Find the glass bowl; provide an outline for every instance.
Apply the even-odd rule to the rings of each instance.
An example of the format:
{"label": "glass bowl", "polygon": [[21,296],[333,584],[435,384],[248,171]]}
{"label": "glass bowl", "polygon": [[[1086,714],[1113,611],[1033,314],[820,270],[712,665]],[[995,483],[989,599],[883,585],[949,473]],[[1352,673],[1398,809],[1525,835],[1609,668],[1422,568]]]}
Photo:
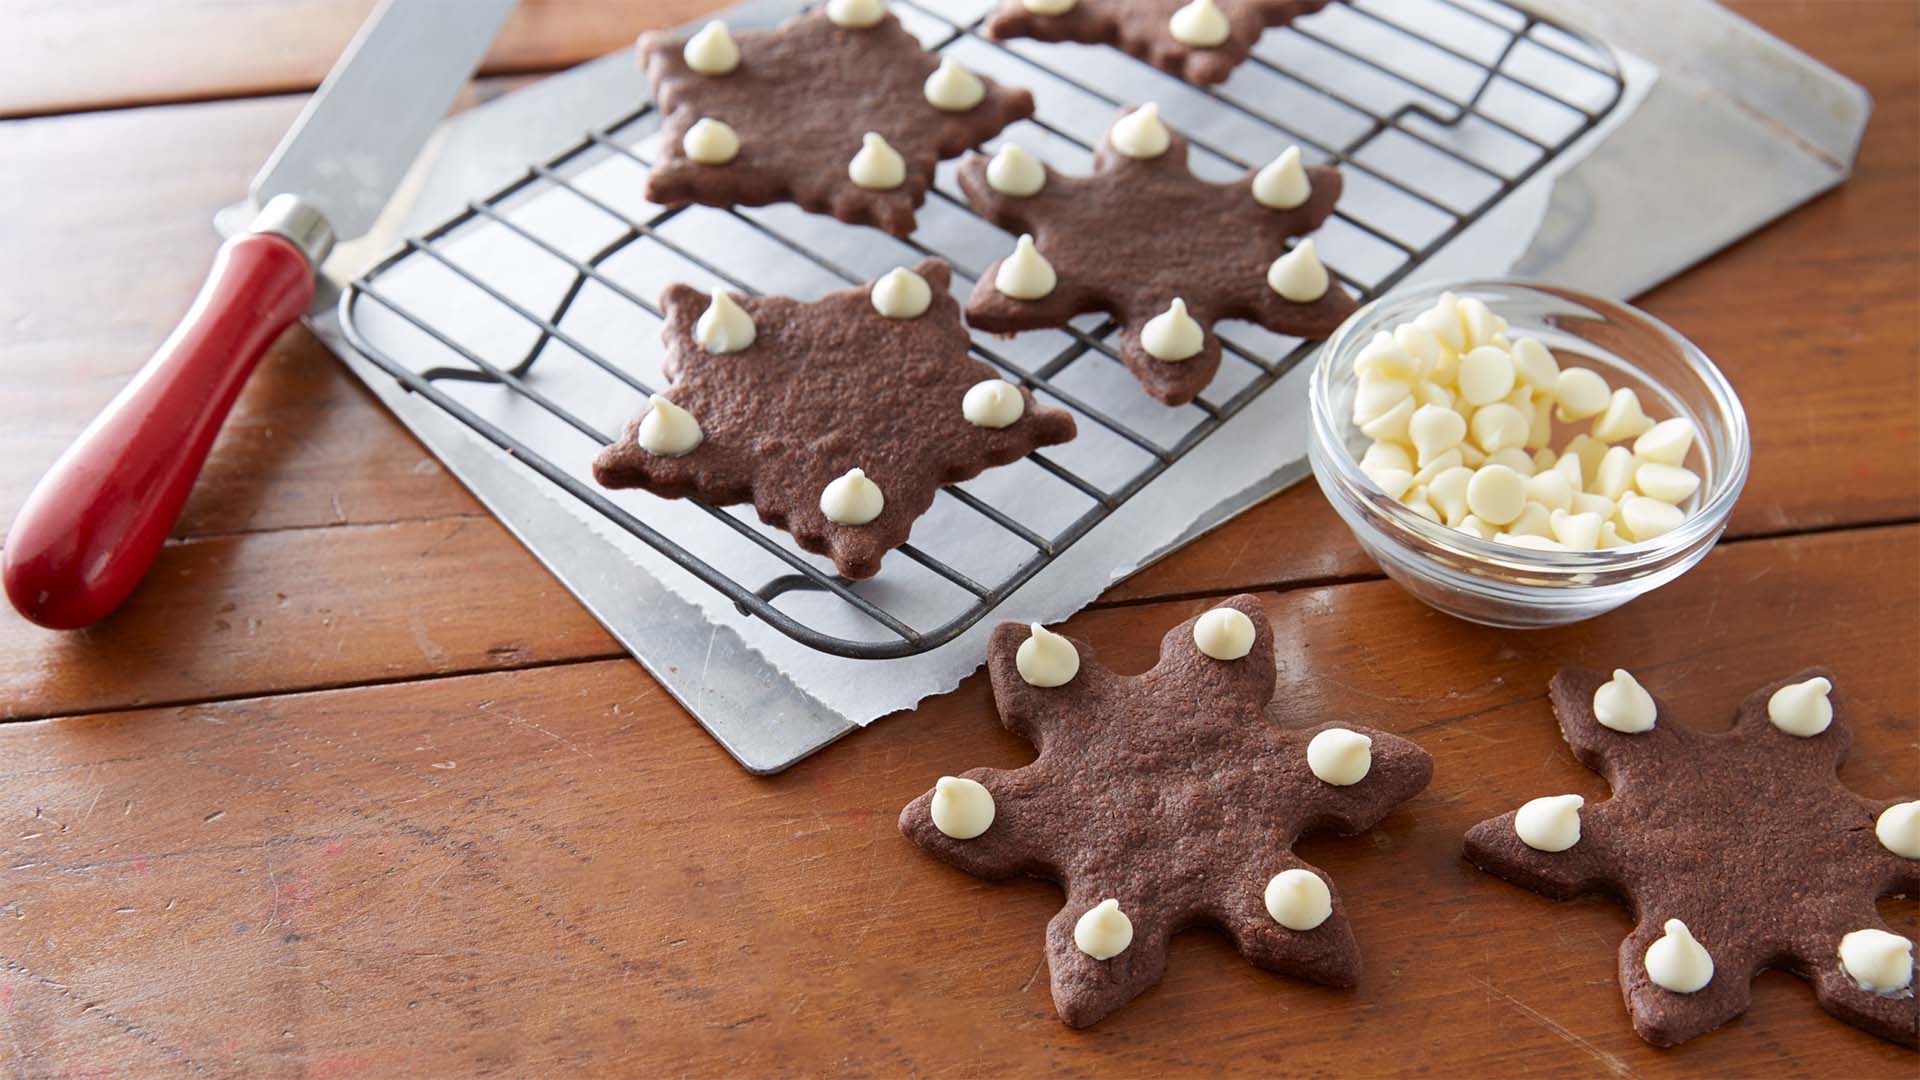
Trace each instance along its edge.
{"label": "glass bowl", "polygon": [[[1310,460],[1317,483],[1359,542],[1389,576],[1428,605],[1463,619],[1494,626],[1520,628],[1567,624],[1599,615],[1673,580],[1702,559],[1723,531],[1748,475],[1750,447],[1745,413],[1730,383],[1701,350],[1656,319],[1628,305],[1554,285],[1505,278],[1428,284],[1387,295],[1356,312],[1323,348],[1311,385]],[[1356,358],[1376,333],[1412,319],[1435,303],[1442,291],[1479,299],[1509,323],[1508,338],[1535,337],[1552,351],[1561,367],[1592,367],[1613,387],[1633,387],[1653,419],[1686,416],[1697,430],[1685,464],[1702,478],[1700,489],[1682,506],[1689,514],[1681,526],[1650,540],[1592,552],[1536,550],[1483,539],[1425,518],[1391,498],[1359,469],[1358,458],[1369,442],[1352,421]],[[1556,424],[1551,446],[1557,451],[1586,424]]]}

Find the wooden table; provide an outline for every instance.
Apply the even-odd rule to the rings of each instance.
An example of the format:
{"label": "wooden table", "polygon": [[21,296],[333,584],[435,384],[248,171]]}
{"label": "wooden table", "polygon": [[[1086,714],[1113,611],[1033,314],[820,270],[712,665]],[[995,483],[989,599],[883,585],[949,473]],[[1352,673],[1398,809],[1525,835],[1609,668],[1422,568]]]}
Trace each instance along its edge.
{"label": "wooden table", "polygon": [[[1765,974],[1744,1019],[1674,1051],[1650,1049],[1627,1027],[1613,969],[1627,914],[1607,901],[1555,904],[1471,870],[1459,856],[1463,829],[1539,793],[1606,791],[1561,745],[1543,697],[1548,674],[1561,663],[1633,667],[1690,723],[1719,726],[1752,685],[1815,662],[1835,668],[1858,732],[1843,778],[1868,795],[1914,794],[1920,718],[1920,363],[1920,37],[1911,0],[1742,0],[1739,10],[1870,88],[1877,106],[1853,180],[1642,300],[1720,361],[1749,405],[1755,465],[1729,538],[1682,582],[1576,629],[1526,634],[1483,631],[1422,609],[1359,555],[1312,485],[1290,491],[1109,593],[1069,625],[1122,665],[1145,666],[1163,629],[1225,593],[1258,591],[1280,631],[1283,696],[1301,718],[1345,717],[1413,736],[1438,763],[1431,789],[1360,839],[1310,838],[1299,850],[1341,883],[1366,960],[1358,990],[1337,992],[1256,972],[1209,930],[1180,936],[1164,983],[1090,1032],[1069,1031],[1053,1017],[1040,943],[1059,893],[1044,883],[984,885],[918,853],[895,830],[897,810],[941,773],[1031,756],[997,721],[982,677],[768,780],[746,776],[303,330],[290,333],[250,384],[154,574],[121,615],[86,633],[52,634],[0,614],[0,1072],[23,1076],[546,1074],[572,1064],[602,1075],[684,1073],[1486,1073],[1915,1075],[1915,1056],[1829,1018],[1796,977]],[[215,246],[208,215],[240,191],[371,0],[131,0],[86,5],[0,0],[0,131],[0,504],[10,515],[40,472],[141,362],[189,299]],[[642,27],[687,18],[712,1],[549,0],[517,15],[489,70],[549,70],[621,45]],[[1913,902],[1884,903],[1893,924],[1916,936]]]}

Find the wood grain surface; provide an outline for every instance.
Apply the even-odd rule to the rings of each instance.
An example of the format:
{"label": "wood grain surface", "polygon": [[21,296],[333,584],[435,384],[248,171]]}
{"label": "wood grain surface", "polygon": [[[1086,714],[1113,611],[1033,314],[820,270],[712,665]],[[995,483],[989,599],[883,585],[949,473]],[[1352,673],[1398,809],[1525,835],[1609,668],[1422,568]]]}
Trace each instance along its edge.
{"label": "wood grain surface", "polygon": [[[805,1074],[1916,1075],[1915,1056],[1830,1019],[1793,976],[1763,975],[1746,1018],[1671,1052],[1646,1047],[1628,1028],[1612,968],[1626,912],[1600,899],[1558,905],[1475,872],[1459,858],[1465,827],[1541,793],[1606,791],[1562,746],[1545,704],[1546,679],[1560,664],[1630,665],[1691,725],[1717,727],[1751,686],[1814,662],[1837,670],[1858,731],[1844,780],[1870,796],[1920,787],[1920,10],[1906,0],[1744,0],[1733,7],[1868,87],[1876,108],[1852,181],[1640,300],[1728,370],[1755,425],[1754,471],[1728,541],[1676,585],[1587,625],[1531,635],[1489,631],[1434,615],[1378,576],[1310,485],[1291,490],[1115,588],[1070,625],[1120,668],[1146,667],[1163,630],[1222,594],[1256,589],[1277,623],[1283,721],[1346,717],[1413,737],[1437,760],[1431,789],[1361,838],[1310,837],[1299,850],[1341,883],[1367,965],[1356,991],[1329,991],[1252,970],[1211,930],[1179,937],[1165,983],[1088,1033],[1054,1019],[1040,944],[1060,894],[1045,883],[982,884],[923,856],[896,833],[897,810],[944,772],[1027,761],[1032,750],[1000,729],[983,679],[842,742],[778,778],[747,777],[304,330],[290,332],[249,385],[153,577],[115,619],[81,634],[49,634],[0,611],[0,720],[0,803],[0,1074],[25,1076],[267,1076]],[[217,241],[205,222],[240,191],[372,0],[0,0],[0,116],[0,163],[0,518],[147,355],[190,299]],[[495,45],[490,71],[542,71],[618,47],[643,28],[688,19],[713,0],[529,2]],[[1882,904],[1901,932],[1920,935],[1912,900]]]}

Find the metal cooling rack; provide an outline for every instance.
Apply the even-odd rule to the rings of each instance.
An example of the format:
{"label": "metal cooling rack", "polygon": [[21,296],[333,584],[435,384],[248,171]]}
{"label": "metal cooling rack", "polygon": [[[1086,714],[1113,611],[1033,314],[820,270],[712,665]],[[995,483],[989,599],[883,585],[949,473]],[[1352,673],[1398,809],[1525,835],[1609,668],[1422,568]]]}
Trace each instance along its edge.
{"label": "metal cooling rack", "polygon": [[[1192,419],[1171,437],[1150,433],[1072,385],[1076,364],[1118,362],[1111,320],[1083,319],[1062,331],[1051,353],[1023,363],[1008,340],[976,337],[974,353],[1038,395],[1070,408],[1082,423],[1136,448],[1141,462],[1124,477],[1095,479],[1044,451],[1027,460],[1088,500],[1085,511],[1057,528],[1021,521],[959,485],[942,492],[1030,554],[985,582],[914,543],[898,553],[956,589],[958,599],[945,621],[919,629],[814,559],[746,516],[751,508],[701,508],[772,559],[784,571],[752,584],[729,575],[583,478],[460,400],[459,387],[483,383],[603,446],[613,437],[528,379],[535,363],[555,349],[569,350],[613,378],[636,412],[653,387],[623,364],[579,339],[563,325],[590,282],[659,321],[659,309],[609,269],[611,259],[647,242],[744,293],[758,292],[735,268],[676,239],[669,223],[688,212],[717,213],[848,284],[869,280],[780,215],[739,209],[665,208],[634,216],[579,181],[582,163],[612,157],[643,167],[660,118],[650,103],[583,138],[432,230],[408,241],[352,284],[341,300],[341,321],[349,341],[371,362],[619,528],[636,537],[749,613],[812,648],[853,658],[895,658],[926,652],[960,635],[1307,357],[1316,345],[1231,323],[1220,327],[1225,352],[1241,369],[1214,382],[1231,392],[1187,406]],[[1011,84],[1034,86],[1040,107],[1028,124],[1056,149],[1089,159],[1093,141],[1123,101],[1106,87],[1120,81],[1163,85],[1162,107],[1193,146],[1197,172],[1207,158],[1221,178],[1264,163],[1239,156],[1211,134],[1215,125],[1173,118],[1168,94],[1301,146],[1310,160],[1338,164],[1349,178],[1348,194],[1322,234],[1338,228],[1349,242],[1320,244],[1329,269],[1365,302],[1392,287],[1600,122],[1620,99],[1625,81],[1607,48],[1497,0],[1354,0],[1265,35],[1253,58],[1224,85],[1202,89],[1173,81],[1114,50],[1023,41],[991,43],[979,31],[992,0],[896,0],[895,10],[930,49],[964,51],[967,65]],[[445,317],[411,310],[386,287],[394,273],[423,259],[445,269],[537,334],[517,362],[503,363],[460,341]],[[505,228],[569,270],[573,281],[545,314],[511,298],[512,289],[448,252],[449,237],[472,228]],[[568,242],[514,216],[512,201],[546,189],[567,192],[621,223],[618,237],[591,253],[570,253]],[[359,322],[368,303],[405,324],[461,363],[419,368],[375,345]],[[927,210],[940,203],[986,228],[958,194],[946,164],[907,248],[951,262],[962,296],[983,265],[928,236]],[[775,602],[794,591],[837,597],[879,628],[872,641],[826,633]],[[1418,73],[1380,58],[1410,51],[1423,58]],[[1362,201],[1400,210],[1373,216],[1352,207]]]}

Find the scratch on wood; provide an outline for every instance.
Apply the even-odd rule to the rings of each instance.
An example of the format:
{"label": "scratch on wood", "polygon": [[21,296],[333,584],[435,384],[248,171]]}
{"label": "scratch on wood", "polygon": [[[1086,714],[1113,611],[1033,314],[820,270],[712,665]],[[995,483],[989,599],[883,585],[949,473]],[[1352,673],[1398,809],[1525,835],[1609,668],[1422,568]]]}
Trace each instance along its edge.
{"label": "scratch on wood", "polygon": [[1598,1047],[1551,1018],[1495,986],[1484,976],[1480,980],[1491,995],[1496,995],[1540,1023],[1559,1037],[1585,1051],[1604,1066],[1615,1076],[1633,1076],[1631,1068],[1618,1057]]}

